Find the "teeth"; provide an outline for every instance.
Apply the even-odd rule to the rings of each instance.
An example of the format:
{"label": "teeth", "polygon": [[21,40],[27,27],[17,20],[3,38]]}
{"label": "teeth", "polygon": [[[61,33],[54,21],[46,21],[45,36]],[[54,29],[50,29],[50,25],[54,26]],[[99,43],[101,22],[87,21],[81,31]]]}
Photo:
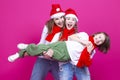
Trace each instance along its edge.
{"label": "teeth", "polygon": [[73,24],[68,24],[68,27],[71,27],[72,25]]}
{"label": "teeth", "polygon": [[69,24],[68,25],[69,27]]}

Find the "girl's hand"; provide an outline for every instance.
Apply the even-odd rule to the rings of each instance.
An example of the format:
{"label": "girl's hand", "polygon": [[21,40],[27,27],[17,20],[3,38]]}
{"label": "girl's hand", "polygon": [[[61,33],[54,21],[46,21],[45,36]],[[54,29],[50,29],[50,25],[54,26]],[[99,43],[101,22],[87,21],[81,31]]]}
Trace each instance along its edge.
{"label": "girl's hand", "polygon": [[53,50],[52,49],[48,49],[48,51],[47,52],[43,52],[44,56],[44,58],[50,59],[53,55]]}
{"label": "girl's hand", "polygon": [[43,53],[45,59],[50,59],[51,57],[45,53],[47,52],[45,50]]}
{"label": "girl's hand", "polygon": [[94,48],[92,43],[90,41],[87,45],[87,50],[90,54],[92,52],[93,48]]}
{"label": "girl's hand", "polygon": [[80,43],[85,46],[88,46],[92,43],[90,41],[86,40],[81,40]]}
{"label": "girl's hand", "polygon": [[48,54],[44,54],[44,58],[47,59],[51,59],[51,58]]}

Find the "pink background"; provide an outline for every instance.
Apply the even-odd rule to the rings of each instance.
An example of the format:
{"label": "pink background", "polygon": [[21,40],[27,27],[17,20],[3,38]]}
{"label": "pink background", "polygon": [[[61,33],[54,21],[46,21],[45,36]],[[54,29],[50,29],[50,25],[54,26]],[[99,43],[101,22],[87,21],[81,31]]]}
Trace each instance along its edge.
{"label": "pink background", "polygon": [[[40,39],[41,32],[45,23],[50,17],[49,18],[49,13],[51,8],[51,4],[55,3],[59,3],[63,9],[64,10],[65,10],[70,7],[76,10],[77,13],[79,17],[79,24],[78,22],[79,27],[79,31],[84,31],[90,34],[99,31],[103,31],[107,32],[110,36],[111,40],[111,48],[108,54],[104,55],[99,52],[95,55],[93,59],[93,63],[90,68],[90,69],[92,80],[117,80],[119,79],[120,67],[120,52],[119,48],[120,42],[120,35],[119,37],[120,31],[120,9],[119,0],[0,0],[0,51],[0,80],[29,80],[36,57],[27,57],[23,59],[19,59],[13,63],[10,63],[7,61],[7,57],[12,54],[18,51],[16,45],[21,42],[26,43],[38,43]],[[53,80],[53,77],[49,74],[46,80]]]}

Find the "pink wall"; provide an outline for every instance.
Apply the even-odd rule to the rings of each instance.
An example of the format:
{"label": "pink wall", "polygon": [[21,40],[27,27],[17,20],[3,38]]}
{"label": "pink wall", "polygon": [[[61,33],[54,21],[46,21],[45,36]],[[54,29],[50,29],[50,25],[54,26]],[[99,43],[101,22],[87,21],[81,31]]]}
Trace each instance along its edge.
{"label": "pink wall", "polygon": [[[99,31],[104,31],[108,33],[110,35],[111,39],[111,49],[108,54],[104,55],[98,52],[97,53],[94,58],[92,66],[90,68],[92,80],[118,80],[119,78],[120,66],[119,62],[120,60],[119,56],[120,56],[119,44],[120,46],[120,36],[118,35],[120,31],[119,26],[120,28],[120,9],[119,0],[69,0],[71,1],[65,0],[0,0],[0,37],[1,35],[0,42],[0,80],[29,80],[32,71],[33,65],[36,59],[36,57],[29,57],[22,59],[20,59],[13,63],[9,63],[6,58],[11,54],[15,53],[18,49],[16,47],[17,44],[21,42],[28,43],[38,43],[39,41],[41,32],[43,28],[44,23],[49,19],[49,12],[51,8],[51,4],[54,3],[60,3],[63,9],[64,10],[70,7],[76,10],[77,13],[79,17],[79,24],[78,22],[79,27],[79,31],[84,31],[89,33],[90,34]],[[47,75],[52,78],[50,80],[53,78],[49,75]],[[48,77],[47,76],[47,80],[48,80]]]}

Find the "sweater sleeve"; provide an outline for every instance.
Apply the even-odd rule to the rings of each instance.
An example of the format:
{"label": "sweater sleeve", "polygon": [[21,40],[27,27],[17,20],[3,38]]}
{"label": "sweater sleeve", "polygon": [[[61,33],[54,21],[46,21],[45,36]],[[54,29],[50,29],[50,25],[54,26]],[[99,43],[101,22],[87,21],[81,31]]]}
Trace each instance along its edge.
{"label": "sweater sleeve", "polygon": [[46,42],[46,40],[45,39],[48,34],[47,35],[48,30],[47,26],[44,26],[41,36],[40,42],[37,44],[45,44]]}

